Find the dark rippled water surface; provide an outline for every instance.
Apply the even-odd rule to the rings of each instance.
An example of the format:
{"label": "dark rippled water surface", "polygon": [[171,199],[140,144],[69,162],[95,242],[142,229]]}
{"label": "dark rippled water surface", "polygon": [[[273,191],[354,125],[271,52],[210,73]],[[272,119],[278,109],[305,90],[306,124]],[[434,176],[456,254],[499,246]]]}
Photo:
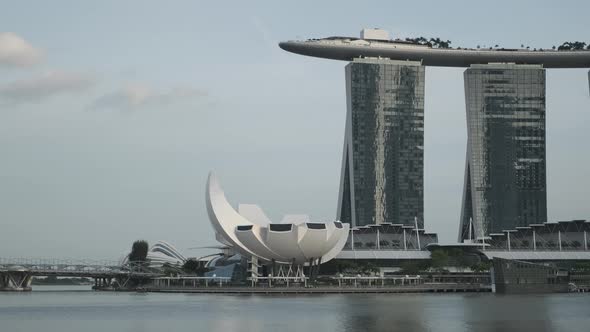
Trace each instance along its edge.
{"label": "dark rippled water surface", "polygon": [[35,286],[35,291],[28,293],[0,293],[0,331],[57,331],[61,332],[128,331],[302,331],[551,331],[590,331],[590,294],[561,294],[551,295],[505,296],[489,294],[413,294],[371,295],[232,296],[228,295],[111,293],[87,291],[88,287],[72,287],[68,288]]}

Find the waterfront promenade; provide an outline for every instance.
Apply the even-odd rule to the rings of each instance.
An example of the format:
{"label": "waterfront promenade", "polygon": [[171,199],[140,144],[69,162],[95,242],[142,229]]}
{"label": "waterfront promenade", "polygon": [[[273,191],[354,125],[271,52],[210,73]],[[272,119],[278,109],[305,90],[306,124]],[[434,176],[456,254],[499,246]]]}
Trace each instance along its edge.
{"label": "waterfront promenade", "polygon": [[139,289],[140,291],[166,293],[195,293],[218,294],[362,294],[393,293],[435,293],[458,292],[491,292],[492,288],[490,281],[489,274],[431,275],[427,276],[413,275],[403,275],[382,277],[378,276],[322,276],[312,283],[307,277],[302,282],[301,278],[259,277],[254,280],[250,279],[250,285],[239,285],[231,284],[229,278],[211,277],[162,277],[152,279],[151,284]]}
{"label": "waterfront promenade", "polygon": [[492,292],[491,285],[449,284],[422,284],[420,285],[414,285],[391,287],[306,287],[213,287],[191,288],[187,287],[181,288],[146,288],[145,291],[159,293],[189,293],[212,294],[256,294],[260,295],[264,294],[268,295],[293,294],[384,294],[407,293],[439,293]]}

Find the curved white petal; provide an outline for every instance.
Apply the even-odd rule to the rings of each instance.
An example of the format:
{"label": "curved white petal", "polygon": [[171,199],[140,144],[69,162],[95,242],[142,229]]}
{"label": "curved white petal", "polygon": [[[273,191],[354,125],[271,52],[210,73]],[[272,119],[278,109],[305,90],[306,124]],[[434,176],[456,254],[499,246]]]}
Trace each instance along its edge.
{"label": "curved white petal", "polygon": [[235,230],[238,225],[252,225],[254,224],[235,211],[227,200],[218,180],[213,171],[208,176],[206,195],[207,210],[211,223],[215,230],[217,239],[226,245],[230,245],[244,254],[258,256],[246,248],[238,239],[235,234]]}
{"label": "curved white petal", "polygon": [[250,250],[258,254],[262,258],[269,261],[273,259],[281,263],[288,263],[289,261],[275,252],[270,248],[267,245],[264,240],[266,237],[267,228],[256,225],[245,225],[243,226],[238,226],[235,232],[238,239]]}
{"label": "curved white petal", "polygon": [[306,228],[306,231],[302,237],[299,243],[299,247],[300,247],[307,260],[312,259],[317,259],[323,256],[329,248],[325,248],[328,240],[328,229],[326,223],[305,223],[297,226],[299,229]]}
{"label": "curved white petal", "polygon": [[350,225],[346,223],[336,222],[335,221],[335,225],[341,225],[342,228],[336,228],[334,232],[334,237],[329,240],[329,242],[335,241],[335,244],[331,248],[322,258],[322,263],[327,262],[337,256],[341,252],[345,245],[348,238],[348,234],[350,229]]}
{"label": "curved white petal", "polygon": [[254,204],[238,204],[238,213],[245,218],[261,226],[265,226],[271,223],[271,221],[259,206]]}
{"label": "curved white petal", "polygon": [[268,227],[266,237],[266,245],[279,255],[286,258],[290,262],[294,261],[300,264],[305,262],[306,258],[299,246],[299,239],[303,236],[306,229],[301,229],[295,225],[291,224],[270,224]]}

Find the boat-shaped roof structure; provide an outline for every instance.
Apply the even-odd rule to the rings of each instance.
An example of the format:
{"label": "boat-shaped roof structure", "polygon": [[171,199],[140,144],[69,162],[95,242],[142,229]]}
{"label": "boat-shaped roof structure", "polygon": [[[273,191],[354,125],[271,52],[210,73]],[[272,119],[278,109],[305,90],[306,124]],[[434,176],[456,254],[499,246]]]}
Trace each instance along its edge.
{"label": "boat-shaped roof structure", "polygon": [[541,65],[546,68],[590,68],[590,50],[543,50],[492,48],[479,49],[457,48],[437,48],[401,40],[390,40],[364,39],[352,37],[330,37],[319,39],[295,40],[278,43],[282,49],[293,53],[315,57],[337,60],[351,61],[355,58],[371,57],[407,61],[421,61],[424,66],[468,67],[474,64],[503,63],[526,64],[534,64]]}

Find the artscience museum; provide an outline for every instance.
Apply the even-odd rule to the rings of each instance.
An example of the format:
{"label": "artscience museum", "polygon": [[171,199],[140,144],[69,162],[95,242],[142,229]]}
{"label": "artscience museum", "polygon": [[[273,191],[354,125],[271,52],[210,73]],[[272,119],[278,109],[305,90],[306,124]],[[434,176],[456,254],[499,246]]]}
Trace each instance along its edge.
{"label": "artscience museum", "polygon": [[240,204],[236,211],[227,200],[218,179],[214,173],[210,173],[207,184],[206,197],[207,211],[218,241],[227,246],[247,259],[250,267],[249,271],[252,277],[259,277],[260,271],[265,270],[272,275],[280,275],[286,278],[304,278],[303,267],[307,265],[310,276],[314,273],[321,264],[331,260],[338,255],[346,244],[349,232],[349,225],[338,221],[328,222],[312,222],[307,215],[289,215],[284,217],[280,223],[272,223],[259,206],[250,204]]}

